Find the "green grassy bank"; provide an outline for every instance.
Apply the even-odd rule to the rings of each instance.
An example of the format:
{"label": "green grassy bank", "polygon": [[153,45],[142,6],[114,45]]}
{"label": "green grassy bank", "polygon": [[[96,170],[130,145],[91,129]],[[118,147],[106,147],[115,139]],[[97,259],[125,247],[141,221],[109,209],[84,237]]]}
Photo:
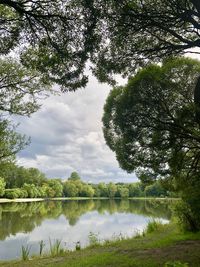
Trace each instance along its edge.
{"label": "green grassy bank", "polygon": [[[178,261],[189,264],[185,266],[200,267],[200,233],[183,233],[173,224],[168,225],[160,225],[154,232],[147,233],[143,236],[137,236],[137,237],[119,241],[107,242],[103,245],[95,245],[79,251],[69,252],[63,253],[54,257],[46,256],[38,257],[25,261],[20,261],[0,262],[0,267],[80,267],[132,267],[153,267],[164,266],[166,262],[173,262]],[[180,266],[178,265],[169,265],[172,266]]]}

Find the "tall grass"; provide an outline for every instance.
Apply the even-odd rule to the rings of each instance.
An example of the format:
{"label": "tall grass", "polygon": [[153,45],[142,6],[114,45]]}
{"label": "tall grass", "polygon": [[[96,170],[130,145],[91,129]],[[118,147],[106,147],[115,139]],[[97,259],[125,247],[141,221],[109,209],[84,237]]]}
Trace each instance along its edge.
{"label": "tall grass", "polygon": [[26,246],[22,245],[21,252],[22,261],[23,259],[24,261],[29,259],[30,252],[31,246],[27,245]]}
{"label": "tall grass", "polygon": [[163,225],[161,221],[159,220],[154,219],[150,221],[149,221],[145,230],[146,233],[150,233],[158,231]]}
{"label": "tall grass", "polygon": [[55,256],[62,254],[64,251],[61,247],[61,240],[58,239],[57,238],[53,244],[50,238],[49,239],[50,251],[50,255],[54,257]]}
{"label": "tall grass", "polygon": [[42,239],[39,243],[39,254],[41,257],[44,247],[45,247],[45,243]]}

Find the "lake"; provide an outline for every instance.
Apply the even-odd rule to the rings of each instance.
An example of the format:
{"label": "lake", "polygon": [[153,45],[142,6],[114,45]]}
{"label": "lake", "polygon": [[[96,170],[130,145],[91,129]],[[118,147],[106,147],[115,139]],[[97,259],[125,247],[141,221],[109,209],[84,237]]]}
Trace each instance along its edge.
{"label": "lake", "polygon": [[65,201],[52,201],[25,203],[8,203],[0,204],[0,260],[15,259],[21,257],[21,246],[31,246],[31,254],[39,255],[39,241],[43,240],[45,243],[44,251],[49,251],[49,239],[53,243],[57,239],[62,240],[62,246],[67,249],[75,249],[76,242],[80,241],[81,247],[88,245],[89,241],[88,237],[91,232],[96,235],[101,239],[110,239],[120,235],[128,237],[133,235],[145,228],[147,224],[152,218],[159,219],[165,223],[169,221],[171,215],[169,207],[169,200],[164,200],[160,201],[156,200],[69,200]]}

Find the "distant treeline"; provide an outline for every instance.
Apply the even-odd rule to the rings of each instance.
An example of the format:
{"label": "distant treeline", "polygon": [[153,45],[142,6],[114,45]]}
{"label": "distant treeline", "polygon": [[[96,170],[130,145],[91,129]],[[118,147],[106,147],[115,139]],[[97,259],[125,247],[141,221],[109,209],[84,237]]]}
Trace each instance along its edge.
{"label": "distant treeline", "polygon": [[140,197],[174,197],[175,195],[164,188],[159,181],[157,181],[150,185],[146,185],[140,182],[134,183],[119,183],[115,184],[111,182],[107,184],[105,183],[94,184],[88,183],[83,182],[77,172],[73,172],[66,182],[59,179],[47,179],[45,175],[35,168],[26,168],[17,166],[13,164],[9,164],[0,169],[0,197],[13,199],[16,198],[43,198],[66,197],[96,197],[117,198]]}

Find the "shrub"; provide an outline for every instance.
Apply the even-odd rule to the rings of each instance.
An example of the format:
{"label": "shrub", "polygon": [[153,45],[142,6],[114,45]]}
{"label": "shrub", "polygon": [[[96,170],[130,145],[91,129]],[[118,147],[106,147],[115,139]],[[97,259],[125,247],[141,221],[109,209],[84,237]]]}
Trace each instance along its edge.
{"label": "shrub", "polygon": [[93,247],[99,245],[100,244],[100,240],[99,239],[98,234],[96,234],[92,232],[90,232],[88,236],[89,241],[89,245]]}
{"label": "shrub", "polygon": [[148,224],[146,228],[146,233],[150,233],[154,232],[158,230],[162,227],[162,225],[161,221],[153,219],[153,220],[148,222]]}
{"label": "shrub", "polygon": [[22,191],[18,188],[13,188],[15,189],[6,189],[5,192],[5,197],[11,199],[19,198],[21,193],[20,191]]}
{"label": "shrub", "polygon": [[5,192],[5,189],[6,183],[4,179],[0,177],[0,197],[4,196]]}
{"label": "shrub", "polygon": [[200,230],[200,223],[197,214],[193,212],[190,206],[190,205],[183,201],[179,201],[181,202],[176,203],[173,209],[175,217],[178,221],[178,225],[185,231],[194,231],[192,232],[198,231],[199,228]]}

